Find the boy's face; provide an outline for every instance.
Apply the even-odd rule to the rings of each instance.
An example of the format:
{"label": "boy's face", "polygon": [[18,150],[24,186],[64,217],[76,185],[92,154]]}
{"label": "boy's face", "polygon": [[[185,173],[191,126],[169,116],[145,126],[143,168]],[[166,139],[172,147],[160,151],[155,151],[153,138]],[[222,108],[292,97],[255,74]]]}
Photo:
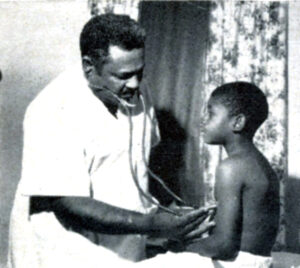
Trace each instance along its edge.
{"label": "boy's face", "polygon": [[221,145],[225,143],[226,139],[231,132],[232,134],[232,131],[230,127],[230,120],[231,118],[229,114],[228,109],[217,100],[213,98],[210,98],[207,108],[207,117],[205,121],[204,134],[204,139],[205,143],[210,144],[219,144]]}

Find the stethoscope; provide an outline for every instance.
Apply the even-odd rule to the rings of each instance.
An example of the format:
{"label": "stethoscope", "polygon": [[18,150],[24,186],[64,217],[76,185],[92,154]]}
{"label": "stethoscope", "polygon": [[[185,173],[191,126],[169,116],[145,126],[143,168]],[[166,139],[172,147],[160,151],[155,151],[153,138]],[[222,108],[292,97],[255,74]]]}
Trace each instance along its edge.
{"label": "stethoscope", "polygon": [[[151,203],[155,205],[160,209],[169,213],[176,215],[181,215],[179,213],[167,207],[162,205],[154,198],[149,194],[144,191],[139,184],[137,174],[134,168],[133,159],[133,128],[132,117],[130,109],[136,107],[136,104],[131,103],[128,101],[120,97],[115,93],[108,88],[104,87],[99,87],[89,83],[89,87],[97,91],[105,91],[110,94],[114,98],[115,98],[125,111],[128,118],[129,124],[129,159],[130,169],[135,185],[138,190],[139,194]],[[143,122],[142,145],[142,159],[145,166],[148,172],[166,191],[169,194],[177,201],[185,205],[185,202],[179,197],[166,185],[162,179],[151,170],[148,166],[145,155],[145,140],[147,120],[146,107],[143,95],[139,93],[139,94],[136,93],[139,100],[141,100],[143,111]]]}

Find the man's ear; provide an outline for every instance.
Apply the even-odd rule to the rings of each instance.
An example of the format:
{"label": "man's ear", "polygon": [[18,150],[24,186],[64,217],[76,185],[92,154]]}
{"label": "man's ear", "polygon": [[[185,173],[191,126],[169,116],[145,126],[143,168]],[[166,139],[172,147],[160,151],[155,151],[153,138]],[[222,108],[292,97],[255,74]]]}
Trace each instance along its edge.
{"label": "man's ear", "polygon": [[232,130],[235,132],[240,132],[245,128],[247,119],[246,120],[246,116],[243,114],[239,114],[233,117],[232,126]]}
{"label": "man's ear", "polygon": [[89,77],[92,72],[93,72],[95,67],[94,66],[93,61],[90,56],[83,56],[82,59],[82,64],[84,73],[87,78]]}

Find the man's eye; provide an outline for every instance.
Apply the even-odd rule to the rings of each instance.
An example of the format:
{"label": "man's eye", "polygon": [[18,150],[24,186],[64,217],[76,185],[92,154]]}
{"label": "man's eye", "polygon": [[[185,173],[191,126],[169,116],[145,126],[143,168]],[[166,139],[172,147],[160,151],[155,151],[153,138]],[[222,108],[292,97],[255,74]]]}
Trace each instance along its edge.
{"label": "man's eye", "polygon": [[129,79],[132,75],[131,74],[127,74],[117,75],[116,73],[115,77],[117,77],[119,79],[124,80]]}
{"label": "man's eye", "polygon": [[114,74],[115,77],[121,80],[127,80],[131,78],[136,75],[137,75],[137,79],[140,80],[142,79],[143,74],[143,70],[140,71],[135,73],[130,73],[118,74]]}
{"label": "man's eye", "polygon": [[142,70],[137,73],[138,79],[139,80],[141,80],[143,76],[143,70]]}

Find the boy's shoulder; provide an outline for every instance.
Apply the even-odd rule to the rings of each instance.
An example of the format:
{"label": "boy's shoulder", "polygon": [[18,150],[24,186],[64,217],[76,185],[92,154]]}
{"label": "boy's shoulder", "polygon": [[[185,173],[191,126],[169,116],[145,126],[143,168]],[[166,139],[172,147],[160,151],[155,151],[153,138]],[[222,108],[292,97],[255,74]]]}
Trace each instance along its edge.
{"label": "boy's shoulder", "polygon": [[244,156],[240,155],[234,155],[236,156],[231,156],[225,159],[220,162],[217,168],[217,170],[219,170],[226,173],[230,173],[234,172],[234,173],[239,170],[248,166],[249,166],[249,157],[245,155]]}
{"label": "boy's shoulder", "polygon": [[[239,182],[248,184],[248,183],[266,180],[270,178],[276,177],[275,173],[267,159],[258,151],[250,151],[247,153],[239,154],[231,156],[220,162],[219,166],[217,167],[217,171],[216,176],[220,177],[224,180],[230,181],[235,179],[235,184]],[[248,179],[251,178],[251,180]]]}
{"label": "boy's shoulder", "polygon": [[239,164],[240,160],[238,159],[227,158],[227,159],[221,161],[217,167],[216,172],[216,187],[221,186],[219,187],[223,188],[227,186],[233,189],[233,186],[239,186],[241,182],[240,178],[241,177],[237,175],[240,173],[240,166]]}
{"label": "boy's shoulder", "polygon": [[241,189],[245,186],[245,182],[244,173],[245,168],[242,167],[246,165],[245,160],[236,157],[230,157],[221,161],[218,166],[216,170],[215,191],[215,196],[218,201],[227,200],[227,202],[229,197],[230,201],[234,196],[234,199],[238,198],[239,194],[241,193]]}
{"label": "boy's shoulder", "polygon": [[232,182],[236,184],[240,182],[241,183],[243,182],[243,178],[245,174],[249,174],[253,168],[254,167],[253,163],[253,159],[248,155],[234,155],[236,156],[231,156],[225,159],[220,162],[217,168],[216,175],[217,177],[221,177],[223,181],[225,180],[228,182],[232,181]]}

